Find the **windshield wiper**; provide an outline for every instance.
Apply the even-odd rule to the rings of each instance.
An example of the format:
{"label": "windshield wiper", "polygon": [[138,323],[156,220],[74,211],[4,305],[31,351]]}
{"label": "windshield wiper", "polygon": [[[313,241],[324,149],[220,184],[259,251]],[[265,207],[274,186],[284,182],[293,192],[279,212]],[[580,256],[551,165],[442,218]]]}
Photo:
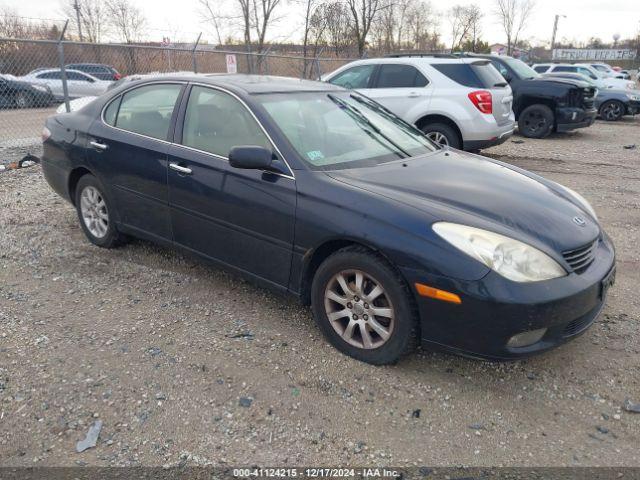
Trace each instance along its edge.
{"label": "windshield wiper", "polygon": [[381,130],[378,126],[373,123],[369,118],[353,106],[332,94],[327,94],[328,98],[339,106],[343,108],[357,121],[365,124],[378,135],[381,137],[392,146],[400,153],[406,158],[411,156],[411,155],[385,134]]}

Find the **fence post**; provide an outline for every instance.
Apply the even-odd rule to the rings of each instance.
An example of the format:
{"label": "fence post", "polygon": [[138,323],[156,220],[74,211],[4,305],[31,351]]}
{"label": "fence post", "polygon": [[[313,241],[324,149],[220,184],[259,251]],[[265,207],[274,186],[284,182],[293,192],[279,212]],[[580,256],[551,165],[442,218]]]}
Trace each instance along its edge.
{"label": "fence post", "polygon": [[193,72],[198,74],[197,69],[197,61],[196,52],[202,33],[200,32],[197,38],[193,48],[192,51],[192,58]]}
{"label": "fence post", "polygon": [[65,64],[64,49],[63,42],[64,37],[68,24],[69,20],[67,19],[65,23],[59,38],[58,41],[57,47],[62,80],[63,92],[65,107],[67,113],[71,112],[70,111],[70,107],[68,87],[66,71]]}

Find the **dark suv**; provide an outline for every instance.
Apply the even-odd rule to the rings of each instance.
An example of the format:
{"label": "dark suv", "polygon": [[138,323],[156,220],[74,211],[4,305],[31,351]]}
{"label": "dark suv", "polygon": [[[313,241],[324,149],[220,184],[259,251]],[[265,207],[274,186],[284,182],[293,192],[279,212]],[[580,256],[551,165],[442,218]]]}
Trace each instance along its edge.
{"label": "dark suv", "polygon": [[67,69],[77,70],[91,75],[101,80],[112,81],[116,81],[121,78],[121,74],[113,67],[105,64],[85,63],[66,64]]}
{"label": "dark suv", "polygon": [[592,125],[596,117],[595,98],[597,89],[569,79],[556,79],[544,78],[523,62],[509,56],[502,56],[483,54],[466,54],[470,56],[484,58],[490,60],[511,86],[514,98],[513,107],[520,134],[526,137],[535,138],[544,138],[553,131],[564,132]]}

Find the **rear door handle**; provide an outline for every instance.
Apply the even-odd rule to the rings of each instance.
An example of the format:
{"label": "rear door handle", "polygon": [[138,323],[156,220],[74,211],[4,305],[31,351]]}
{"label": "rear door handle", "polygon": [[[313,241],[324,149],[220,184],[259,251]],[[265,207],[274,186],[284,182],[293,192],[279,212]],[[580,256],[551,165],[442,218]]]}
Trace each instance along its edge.
{"label": "rear door handle", "polygon": [[185,167],[179,165],[174,163],[170,163],[169,166],[171,169],[185,175],[189,175],[192,174],[192,169]]}
{"label": "rear door handle", "polygon": [[420,96],[421,95],[417,92],[410,92],[408,95],[409,98],[416,98]]}
{"label": "rear door handle", "polygon": [[108,147],[108,145],[94,141],[90,141],[90,145],[96,149],[103,151],[107,149]]}

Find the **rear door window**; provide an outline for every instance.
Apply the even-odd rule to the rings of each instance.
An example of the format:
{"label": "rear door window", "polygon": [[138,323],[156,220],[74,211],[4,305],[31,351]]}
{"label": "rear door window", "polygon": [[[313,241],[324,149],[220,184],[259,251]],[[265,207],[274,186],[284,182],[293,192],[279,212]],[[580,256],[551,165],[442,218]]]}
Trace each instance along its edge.
{"label": "rear door window", "polygon": [[[160,84],[140,87],[128,92],[123,95],[115,123],[116,127],[139,134],[159,139],[166,140],[174,108],[182,87],[180,84]],[[112,112],[104,112],[110,114]]]}
{"label": "rear door window", "polygon": [[371,77],[375,69],[375,65],[371,64],[372,65],[361,65],[350,68],[340,73],[330,80],[328,82],[349,89],[361,89],[368,88]]}
{"label": "rear door window", "polygon": [[461,85],[472,88],[492,88],[506,85],[504,78],[496,68],[488,61],[472,63],[459,63],[431,64],[435,69],[453,81]]}
{"label": "rear door window", "polygon": [[428,81],[424,75],[414,67],[410,65],[390,64],[384,64],[380,66],[375,88],[406,88],[423,87],[427,85]]}
{"label": "rear door window", "polygon": [[552,70],[555,72],[577,72],[577,68],[576,67],[568,66],[557,66]]}
{"label": "rear door window", "polygon": [[60,71],[57,71],[53,72],[47,72],[37,75],[37,78],[42,79],[58,79],[58,80],[62,78],[61,72]]}

